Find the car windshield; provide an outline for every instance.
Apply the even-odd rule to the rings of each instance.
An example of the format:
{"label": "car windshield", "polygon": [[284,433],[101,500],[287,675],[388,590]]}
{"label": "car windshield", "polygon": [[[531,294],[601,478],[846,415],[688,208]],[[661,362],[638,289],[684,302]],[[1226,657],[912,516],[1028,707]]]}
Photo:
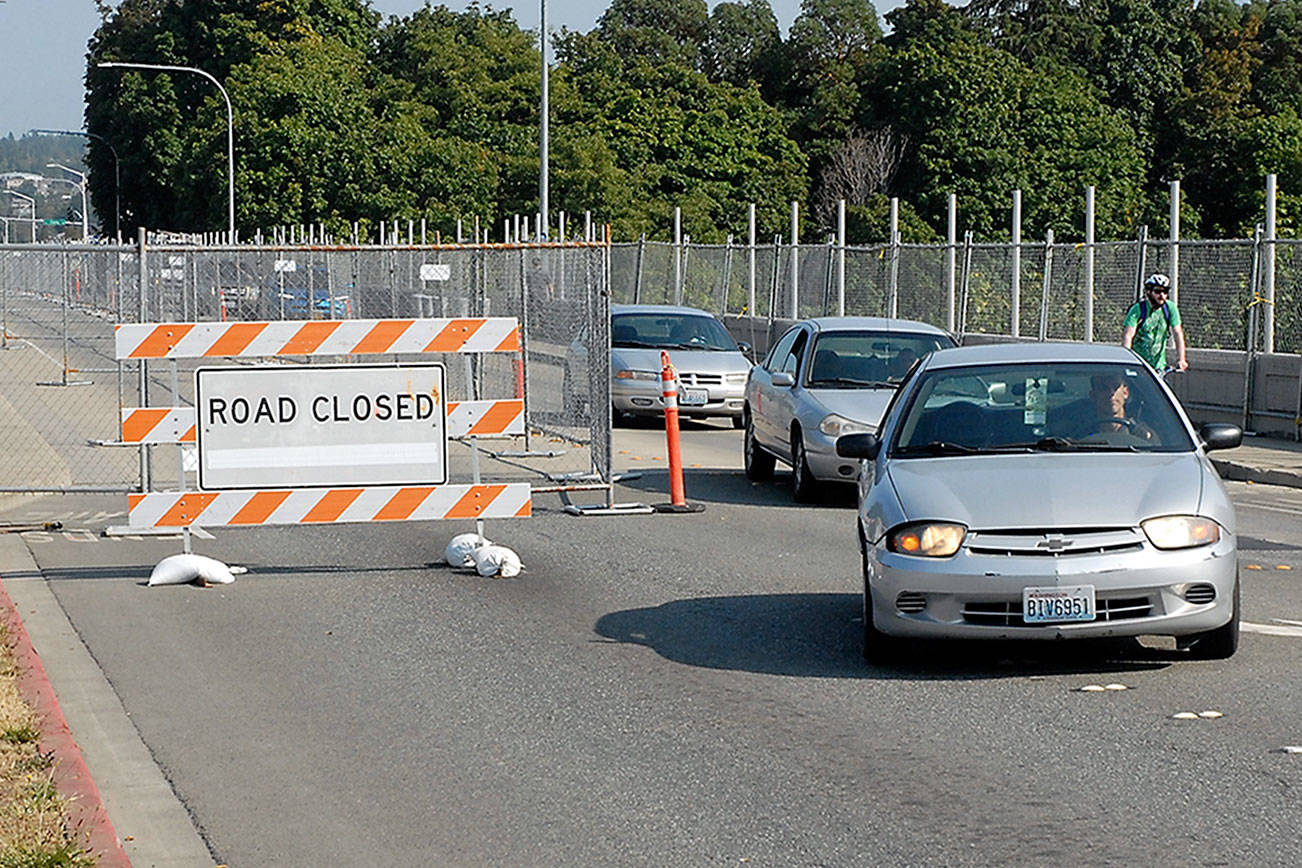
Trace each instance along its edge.
{"label": "car windshield", "polygon": [[710,316],[660,312],[621,314],[612,318],[612,347],[641,347],[671,349],[686,349],[710,351],[738,351],[737,345],[720,321]]}
{"label": "car windshield", "polygon": [[1183,452],[1194,448],[1181,415],[1146,368],[1136,364],[1011,364],[942,368],[923,373],[896,429],[891,454],[900,457],[1054,451]]}
{"label": "car windshield", "polygon": [[892,386],[898,384],[921,356],[934,350],[955,346],[948,336],[938,335],[864,330],[860,331],[834,331],[821,333],[816,340],[806,378],[806,386],[813,388],[851,388]]}

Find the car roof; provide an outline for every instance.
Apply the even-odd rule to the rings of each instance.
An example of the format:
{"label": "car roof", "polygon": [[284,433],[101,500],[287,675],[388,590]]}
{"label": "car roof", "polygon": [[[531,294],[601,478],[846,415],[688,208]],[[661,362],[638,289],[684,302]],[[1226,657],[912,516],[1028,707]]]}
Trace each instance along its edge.
{"label": "car roof", "polygon": [[611,316],[623,314],[669,314],[701,316],[715,318],[714,315],[704,310],[692,307],[677,305],[647,304],[611,304]]}
{"label": "car roof", "polygon": [[940,335],[950,335],[943,329],[925,322],[896,318],[855,316],[829,316],[811,318],[801,321],[821,332],[847,330],[857,331],[862,330],[891,331]]}
{"label": "car roof", "polygon": [[1099,343],[1053,342],[1013,342],[960,347],[937,350],[928,355],[925,368],[933,368],[987,364],[1020,363],[1097,362],[1135,364],[1143,362],[1134,352],[1118,345]]}

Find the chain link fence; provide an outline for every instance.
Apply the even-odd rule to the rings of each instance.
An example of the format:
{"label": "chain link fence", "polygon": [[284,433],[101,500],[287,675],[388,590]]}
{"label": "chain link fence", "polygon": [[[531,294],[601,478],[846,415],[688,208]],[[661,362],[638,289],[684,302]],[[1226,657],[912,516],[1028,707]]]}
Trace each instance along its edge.
{"label": "chain link fence", "polygon": [[[1196,241],[1138,240],[1092,244],[1023,242],[1018,249],[1009,243],[909,244],[840,248],[835,245],[709,245],[645,242],[611,246],[611,290],[614,303],[685,304],[725,316],[751,315],[773,320],[838,314],[898,317],[923,321],[960,332],[1054,340],[1118,340],[1127,307],[1137,299],[1143,275],[1156,271],[1177,271],[1177,299],[1190,348],[1240,350],[1248,349],[1248,313],[1261,290],[1262,251],[1273,243],[1250,240]],[[1302,241],[1275,241],[1274,350],[1293,354],[1302,350],[1302,324],[1294,302],[1302,291]],[[1256,350],[1265,345],[1266,331],[1260,328]]]}
{"label": "chain link fence", "polygon": [[[194,371],[198,366],[443,362],[449,401],[522,399],[526,434],[510,438],[468,437],[449,445],[449,482],[468,482],[478,462],[486,480],[530,480],[536,490],[611,489],[608,250],[603,244],[574,243],[547,245],[311,248],[307,247],[74,246],[0,245],[0,445],[8,459],[0,464],[0,492],[142,491],[168,484],[192,489],[196,482],[192,446],[120,446],[121,408],[193,406]],[[327,357],[227,358],[116,362],[114,348],[115,323],[373,319],[515,317],[521,325],[521,352]]]}

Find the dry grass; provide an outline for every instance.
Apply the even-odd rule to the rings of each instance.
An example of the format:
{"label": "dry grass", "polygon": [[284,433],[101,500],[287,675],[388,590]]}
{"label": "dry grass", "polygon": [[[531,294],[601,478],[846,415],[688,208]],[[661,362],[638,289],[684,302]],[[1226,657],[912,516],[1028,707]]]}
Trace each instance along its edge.
{"label": "dry grass", "polygon": [[61,866],[84,868],[94,865],[95,860],[77,845],[68,828],[65,799],[59,794],[53,780],[54,765],[52,757],[39,753],[40,720],[22,697],[17,686],[18,671],[12,653],[7,630],[0,623],[0,868],[55,868]]}

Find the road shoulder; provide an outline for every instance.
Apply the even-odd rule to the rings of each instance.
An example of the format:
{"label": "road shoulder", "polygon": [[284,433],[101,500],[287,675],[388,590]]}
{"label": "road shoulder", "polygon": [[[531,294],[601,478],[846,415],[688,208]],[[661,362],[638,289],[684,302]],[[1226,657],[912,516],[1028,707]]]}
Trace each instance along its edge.
{"label": "road shoulder", "polygon": [[186,811],[150,754],[114,691],[67,618],[24,543],[17,535],[0,534],[0,577],[58,700],[57,704],[91,775],[112,825],[131,864],[137,868],[153,866],[176,868],[210,868],[215,862]]}

